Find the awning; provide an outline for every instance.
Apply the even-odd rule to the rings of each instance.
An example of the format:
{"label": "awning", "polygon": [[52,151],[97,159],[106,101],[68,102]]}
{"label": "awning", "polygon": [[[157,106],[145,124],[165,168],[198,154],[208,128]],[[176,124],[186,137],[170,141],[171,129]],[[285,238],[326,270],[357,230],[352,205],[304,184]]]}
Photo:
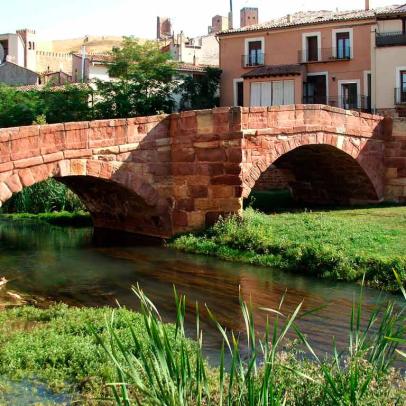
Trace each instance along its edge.
{"label": "awning", "polygon": [[266,65],[258,67],[242,75],[242,79],[262,77],[283,76],[288,76],[301,75],[305,73],[305,66],[298,64],[291,64],[289,65]]}

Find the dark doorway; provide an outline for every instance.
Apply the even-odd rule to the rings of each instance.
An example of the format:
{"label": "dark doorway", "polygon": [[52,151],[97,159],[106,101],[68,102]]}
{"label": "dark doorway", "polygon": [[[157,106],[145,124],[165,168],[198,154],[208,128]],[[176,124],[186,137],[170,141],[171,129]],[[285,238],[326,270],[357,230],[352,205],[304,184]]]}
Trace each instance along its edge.
{"label": "dark doorway", "polygon": [[236,90],[237,94],[237,106],[244,106],[244,86],[242,81],[238,82],[237,82],[236,86],[237,86]]}
{"label": "dark doorway", "polygon": [[307,62],[318,61],[318,37],[316,36],[310,36],[312,37],[307,37]]}
{"label": "dark doorway", "polygon": [[359,108],[358,97],[358,91],[357,84],[355,83],[346,83],[341,85],[342,87],[342,97],[341,104],[342,108],[347,109],[355,109]]}
{"label": "dark doorway", "polygon": [[325,75],[313,75],[307,77],[307,81],[304,85],[304,104],[327,104],[327,84]]}

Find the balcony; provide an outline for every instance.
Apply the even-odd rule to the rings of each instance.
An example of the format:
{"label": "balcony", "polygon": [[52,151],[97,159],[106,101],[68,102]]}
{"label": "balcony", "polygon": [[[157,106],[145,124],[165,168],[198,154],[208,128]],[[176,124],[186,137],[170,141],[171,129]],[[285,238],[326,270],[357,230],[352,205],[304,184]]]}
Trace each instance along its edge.
{"label": "balcony", "polygon": [[302,99],[304,104],[325,104],[333,107],[337,107],[349,110],[354,110],[362,112],[371,112],[371,96],[358,95],[355,97],[348,97],[344,96],[338,97],[331,97],[327,98],[322,96],[306,96]]}
{"label": "balcony", "polygon": [[318,49],[318,55],[312,55],[308,50],[306,51],[300,50],[298,53],[298,59],[300,64],[309,63],[326,62],[343,61],[347,61],[352,59],[352,51],[350,47],[344,48],[322,48]]}
{"label": "balcony", "polygon": [[406,105],[406,89],[395,88],[394,90],[395,98],[395,105]]}
{"label": "balcony", "polygon": [[376,33],[376,47],[397,46],[406,45],[406,33],[402,32],[390,32],[386,33]]}
{"label": "balcony", "polygon": [[249,55],[242,55],[241,59],[242,67],[246,68],[253,67],[263,66],[265,63],[265,54],[261,52],[257,52]]}

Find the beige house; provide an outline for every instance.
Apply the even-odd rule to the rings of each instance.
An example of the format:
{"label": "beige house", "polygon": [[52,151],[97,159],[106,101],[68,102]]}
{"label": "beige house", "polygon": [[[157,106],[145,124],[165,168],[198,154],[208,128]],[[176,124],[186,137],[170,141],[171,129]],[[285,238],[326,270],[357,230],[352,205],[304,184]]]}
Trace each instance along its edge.
{"label": "beige house", "polygon": [[371,32],[372,56],[372,107],[377,111],[384,114],[388,114],[406,117],[406,5],[395,7],[391,10],[377,13],[377,20],[375,29]]}

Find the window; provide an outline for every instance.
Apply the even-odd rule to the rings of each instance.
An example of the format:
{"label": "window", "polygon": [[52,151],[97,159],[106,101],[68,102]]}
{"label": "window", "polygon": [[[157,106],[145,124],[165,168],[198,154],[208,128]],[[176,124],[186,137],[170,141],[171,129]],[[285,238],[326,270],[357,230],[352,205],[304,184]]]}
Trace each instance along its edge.
{"label": "window", "polygon": [[336,34],[336,55],[337,59],[350,59],[351,57],[350,32],[342,32]]}
{"label": "window", "polygon": [[243,64],[245,67],[258,66],[264,64],[264,37],[260,38],[245,39],[245,52]]}
{"label": "window", "polygon": [[307,42],[307,56],[306,54],[307,59],[305,59],[309,62],[314,61],[318,61],[318,37],[316,36],[309,36],[306,38]]}
{"label": "window", "polygon": [[249,42],[248,49],[249,53],[248,54],[248,65],[251,66],[259,65],[263,63],[262,52],[262,42],[260,41],[252,41],[254,42]]}
{"label": "window", "polygon": [[281,105],[294,104],[295,100],[294,93],[294,80],[282,80],[280,81],[258,82],[251,83],[251,95],[250,106],[263,106],[265,107],[270,106]]}
{"label": "window", "polygon": [[402,103],[406,103],[406,70],[402,70],[404,71],[400,71],[400,102]]}
{"label": "window", "polygon": [[353,45],[353,28],[346,28],[344,29],[338,29],[332,30],[332,57],[338,60],[348,60],[354,58]]}
{"label": "window", "polygon": [[346,81],[344,80],[338,82],[339,102],[339,107],[346,109],[358,109],[361,107],[360,86],[360,80],[350,80]]}
{"label": "window", "polygon": [[29,45],[28,49],[31,50],[32,50],[32,43],[33,42],[29,41]]}

